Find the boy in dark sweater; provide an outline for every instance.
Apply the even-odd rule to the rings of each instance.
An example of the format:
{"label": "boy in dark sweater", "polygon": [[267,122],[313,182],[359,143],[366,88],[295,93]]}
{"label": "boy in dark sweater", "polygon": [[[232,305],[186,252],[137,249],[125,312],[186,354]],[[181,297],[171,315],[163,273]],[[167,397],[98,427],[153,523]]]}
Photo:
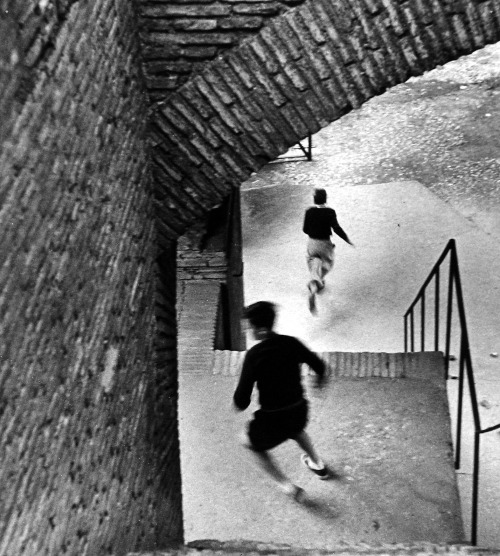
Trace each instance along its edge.
{"label": "boy in dark sweater", "polygon": [[309,308],[312,314],[316,313],[316,300],[315,295],[324,288],[325,283],[324,279],[327,273],[333,268],[334,260],[334,250],[335,246],[330,239],[332,231],[349,244],[353,245],[349,238],[338,222],[335,210],[326,205],[327,195],[325,189],[316,189],[314,193],[314,206],[307,209],[304,219],[303,230],[309,237],[307,248],[307,261],[310,274],[310,280],[308,284],[309,294]]}
{"label": "boy in dark sweater", "polygon": [[276,481],[283,491],[299,502],[304,497],[304,490],[293,484],[282,472],[271,457],[268,451],[289,439],[294,439],[305,452],[302,457],[303,463],[321,479],[329,478],[330,473],[316,452],[309,436],[305,430],[308,418],[308,404],[305,398],[301,378],[301,364],[306,363],[317,374],[317,385],[322,386],[326,371],[325,363],[298,340],[292,337],[278,334],[273,331],[275,316],[275,306],[271,303],[262,301],[252,304],[244,310],[254,338],[260,342],[250,348],[246,354],[238,384],[233,397],[235,408],[243,412],[250,404],[252,391],[256,383],[259,394],[260,409],[255,412],[253,420],[248,423],[246,447],[252,450],[264,470]]}

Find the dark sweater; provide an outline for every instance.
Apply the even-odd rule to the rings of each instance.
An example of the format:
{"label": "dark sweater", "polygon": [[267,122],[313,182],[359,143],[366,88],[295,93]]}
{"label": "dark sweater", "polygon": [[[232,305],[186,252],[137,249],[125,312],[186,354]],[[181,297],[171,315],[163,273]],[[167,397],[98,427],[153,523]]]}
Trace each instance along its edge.
{"label": "dark sweater", "polygon": [[304,393],[301,381],[301,364],[306,363],[322,378],[325,372],[325,364],[319,357],[294,337],[273,333],[270,337],[253,346],[247,353],[245,357],[241,374],[233,399],[235,406],[241,410],[245,409],[249,406],[254,385],[256,382],[259,393],[259,402],[262,409],[267,410],[276,410],[292,405],[304,399]]}
{"label": "dark sweater", "polygon": [[336,213],[332,208],[328,207],[313,206],[306,210],[304,221],[303,230],[311,239],[326,240],[330,238],[332,229],[338,236],[348,243],[349,243],[349,239],[347,235],[338,223]]}

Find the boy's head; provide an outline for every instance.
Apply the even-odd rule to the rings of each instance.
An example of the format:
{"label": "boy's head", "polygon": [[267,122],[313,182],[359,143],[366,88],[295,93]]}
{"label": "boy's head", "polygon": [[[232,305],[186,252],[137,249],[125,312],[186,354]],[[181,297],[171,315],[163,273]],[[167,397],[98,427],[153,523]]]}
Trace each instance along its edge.
{"label": "boy's head", "polygon": [[273,303],[265,301],[259,301],[244,308],[244,318],[247,319],[253,329],[260,328],[258,329],[264,328],[270,330],[273,328],[276,315],[275,305]]}
{"label": "boy's head", "polygon": [[327,199],[327,194],[325,190],[326,189],[318,188],[316,189],[315,189],[313,197],[314,203],[319,205],[321,204],[325,204]]}

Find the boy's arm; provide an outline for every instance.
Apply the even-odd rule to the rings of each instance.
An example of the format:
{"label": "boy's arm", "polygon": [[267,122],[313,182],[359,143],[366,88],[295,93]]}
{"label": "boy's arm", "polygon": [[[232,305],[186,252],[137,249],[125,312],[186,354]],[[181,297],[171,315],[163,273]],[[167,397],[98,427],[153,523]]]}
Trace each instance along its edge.
{"label": "boy's arm", "polygon": [[309,235],[310,230],[310,226],[309,223],[310,219],[308,215],[309,213],[307,210],[304,217],[303,230],[303,232],[308,235]]}
{"label": "boy's arm", "polygon": [[331,227],[336,234],[350,245],[354,245],[353,244],[346,233],[343,229],[338,222],[335,211],[332,208],[332,212]]}
{"label": "boy's arm", "polygon": [[246,409],[250,404],[254,383],[253,374],[251,368],[251,361],[248,360],[248,353],[244,360],[238,384],[233,396],[233,402],[236,409],[242,411]]}
{"label": "boy's arm", "polygon": [[305,363],[316,373],[318,379],[317,381],[319,385],[322,382],[326,375],[326,364],[317,354],[313,352],[299,341],[298,341],[300,345],[302,362]]}

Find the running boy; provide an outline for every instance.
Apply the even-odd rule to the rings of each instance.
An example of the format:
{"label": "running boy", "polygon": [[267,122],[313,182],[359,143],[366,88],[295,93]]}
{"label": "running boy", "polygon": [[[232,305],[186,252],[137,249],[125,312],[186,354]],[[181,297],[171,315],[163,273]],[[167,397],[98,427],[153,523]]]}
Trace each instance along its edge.
{"label": "running boy", "polygon": [[315,206],[308,208],[305,214],[303,228],[303,232],[309,236],[307,247],[307,262],[310,274],[310,280],[308,284],[309,296],[309,309],[312,314],[316,314],[316,295],[325,287],[325,275],[332,270],[334,263],[334,255],[335,245],[331,240],[332,231],[349,244],[354,245],[338,222],[335,210],[327,206],[327,194],[325,189],[319,188],[314,191],[314,200]]}
{"label": "running boy", "polygon": [[261,466],[278,484],[283,491],[297,501],[301,501],[304,496],[304,490],[293,484],[274,462],[268,451],[289,439],[293,439],[305,452],[302,457],[303,463],[322,480],[330,477],[330,473],[316,452],[309,436],[305,430],[308,419],[308,405],[301,381],[301,364],[306,362],[316,373],[318,386],[323,384],[326,371],[325,363],[316,355],[295,338],[275,333],[273,329],[275,318],[275,307],[271,302],[261,301],[246,307],[244,315],[248,322],[254,337],[259,343],[250,348],[245,357],[239,381],[233,397],[235,407],[241,411],[245,410],[250,404],[254,383],[258,388],[260,409],[255,412],[253,418],[248,424],[246,445],[255,455]]}

